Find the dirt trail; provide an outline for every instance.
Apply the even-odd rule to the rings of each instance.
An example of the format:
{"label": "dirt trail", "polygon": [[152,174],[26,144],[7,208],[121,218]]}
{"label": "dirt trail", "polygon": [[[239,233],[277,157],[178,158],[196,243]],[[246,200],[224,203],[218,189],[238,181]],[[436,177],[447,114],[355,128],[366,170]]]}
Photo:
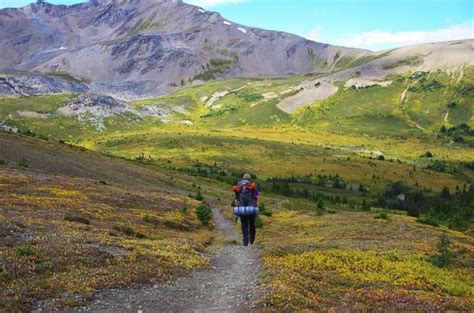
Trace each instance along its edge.
{"label": "dirt trail", "polygon": [[449,115],[450,112],[449,109],[448,109],[444,117],[444,122],[447,123],[448,123]]}
{"label": "dirt trail", "polygon": [[247,247],[236,244],[235,240],[239,238],[234,231],[234,224],[224,215],[220,209],[213,209],[213,219],[218,231],[222,232],[227,242],[235,242],[225,245],[211,260],[211,267],[207,270],[194,272],[190,275],[162,284],[157,284],[139,289],[125,289],[105,291],[98,295],[89,305],[75,309],[74,312],[217,312],[250,312],[256,310],[252,306],[257,296],[257,284],[260,272],[259,259],[259,250],[256,245]]}
{"label": "dirt trail", "polygon": [[399,103],[400,110],[405,118],[407,123],[410,125],[415,127],[423,131],[424,131],[424,128],[416,122],[412,120],[410,116],[406,113],[404,112],[402,108],[408,93],[410,86],[409,84],[404,90],[401,95],[400,100],[400,105]]}

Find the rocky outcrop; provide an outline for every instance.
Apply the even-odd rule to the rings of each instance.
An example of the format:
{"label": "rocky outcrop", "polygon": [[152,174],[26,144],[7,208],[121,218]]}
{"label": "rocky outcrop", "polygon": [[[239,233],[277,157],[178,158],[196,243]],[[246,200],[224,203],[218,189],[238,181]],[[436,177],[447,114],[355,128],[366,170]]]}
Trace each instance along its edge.
{"label": "rocky outcrop", "polygon": [[104,123],[105,118],[113,116],[124,116],[128,115],[129,119],[149,117],[167,117],[171,111],[160,107],[156,105],[152,105],[146,106],[142,109],[137,109],[124,101],[116,99],[110,96],[99,95],[95,94],[84,94],[72,100],[66,105],[58,109],[57,113],[63,116],[74,117],[80,121],[90,123],[99,131],[103,131],[106,127]]}
{"label": "rocky outcrop", "polygon": [[133,111],[127,103],[123,101],[121,101],[109,96],[97,95],[84,95],[72,100],[69,104],[59,109],[58,108],[58,113],[67,116],[76,116],[88,114],[92,116],[102,118],[122,114]]}
{"label": "rocky outcrop", "polygon": [[89,89],[85,84],[73,79],[55,77],[30,74],[0,74],[0,96],[5,97],[12,97],[25,96],[70,93],[81,93],[85,92]]}

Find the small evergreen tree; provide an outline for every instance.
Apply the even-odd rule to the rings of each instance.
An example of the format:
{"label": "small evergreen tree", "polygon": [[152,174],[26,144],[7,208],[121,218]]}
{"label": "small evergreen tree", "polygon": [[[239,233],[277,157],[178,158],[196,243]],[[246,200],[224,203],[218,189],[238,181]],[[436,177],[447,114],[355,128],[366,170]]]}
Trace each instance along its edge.
{"label": "small evergreen tree", "polygon": [[29,166],[29,164],[27,160],[23,157],[20,161],[17,162],[17,165],[21,167],[28,168]]}
{"label": "small evergreen tree", "polygon": [[267,209],[264,202],[261,202],[259,208],[261,213],[266,216],[271,217],[273,215],[273,211],[271,209]]}
{"label": "small evergreen tree", "polygon": [[361,210],[364,211],[370,211],[370,206],[366,200],[364,198],[361,205]]}
{"label": "small evergreen tree", "polygon": [[198,190],[197,194],[194,196],[194,199],[199,201],[203,201],[204,199],[203,194],[202,196],[201,190]]}
{"label": "small evergreen tree", "polygon": [[211,219],[212,210],[211,209],[209,205],[204,201],[202,201],[195,209],[196,216],[197,216],[201,223],[201,224],[206,225],[208,225]]}
{"label": "small evergreen tree", "polygon": [[454,257],[454,253],[449,250],[450,244],[451,246],[451,241],[448,236],[446,232],[444,232],[439,236],[439,240],[437,244],[437,248],[438,254],[430,257],[431,261],[435,266],[440,267],[444,267],[449,266],[452,262]]}
{"label": "small evergreen tree", "polygon": [[316,210],[318,214],[323,214],[326,209],[324,203],[324,202],[322,198],[318,198],[320,199],[318,200]]}
{"label": "small evergreen tree", "polygon": [[413,206],[409,206],[407,209],[407,214],[410,216],[414,217],[418,217],[420,216],[420,212],[418,208],[418,206],[414,205]]}
{"label": "small evergreen tree", "polygon": [[450,191],[448,187],[445,186],[442,190],[441,193],[441,198],[446,199],[450,199],[451,197]]}

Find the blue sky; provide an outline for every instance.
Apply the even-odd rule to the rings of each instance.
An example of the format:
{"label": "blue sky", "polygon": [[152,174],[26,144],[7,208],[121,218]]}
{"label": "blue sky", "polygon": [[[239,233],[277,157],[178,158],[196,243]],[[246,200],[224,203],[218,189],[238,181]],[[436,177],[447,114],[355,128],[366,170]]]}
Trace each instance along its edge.
{"label": "blue sky", "polygon": [[[321,42],[377,50],[386,49],[406,45],[427,42],[474,38],[474,0],[468,0],[183,0],[186,2],[201,6],[205,9],[218,12],[225,18],[244,25],[291,32]],[[32,0],[0,0],[0,7],[25,5]],[[52,0],[48,2],[67,4],[82,2],[79,0]]]}

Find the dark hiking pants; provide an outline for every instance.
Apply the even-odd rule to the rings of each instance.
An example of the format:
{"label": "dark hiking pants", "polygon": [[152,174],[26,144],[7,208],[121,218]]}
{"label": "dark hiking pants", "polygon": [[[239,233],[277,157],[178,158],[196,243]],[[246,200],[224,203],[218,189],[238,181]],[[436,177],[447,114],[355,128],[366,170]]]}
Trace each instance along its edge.
{"label": "dark hiking pants", "polygon": [[243,241],[244,246],[248,246],[249,242],[251,245],[254,242],[256,233],[255,225],[255,221],[256,217],[253,215],[249,216],[241,216],[241,225],[242,229]]}

